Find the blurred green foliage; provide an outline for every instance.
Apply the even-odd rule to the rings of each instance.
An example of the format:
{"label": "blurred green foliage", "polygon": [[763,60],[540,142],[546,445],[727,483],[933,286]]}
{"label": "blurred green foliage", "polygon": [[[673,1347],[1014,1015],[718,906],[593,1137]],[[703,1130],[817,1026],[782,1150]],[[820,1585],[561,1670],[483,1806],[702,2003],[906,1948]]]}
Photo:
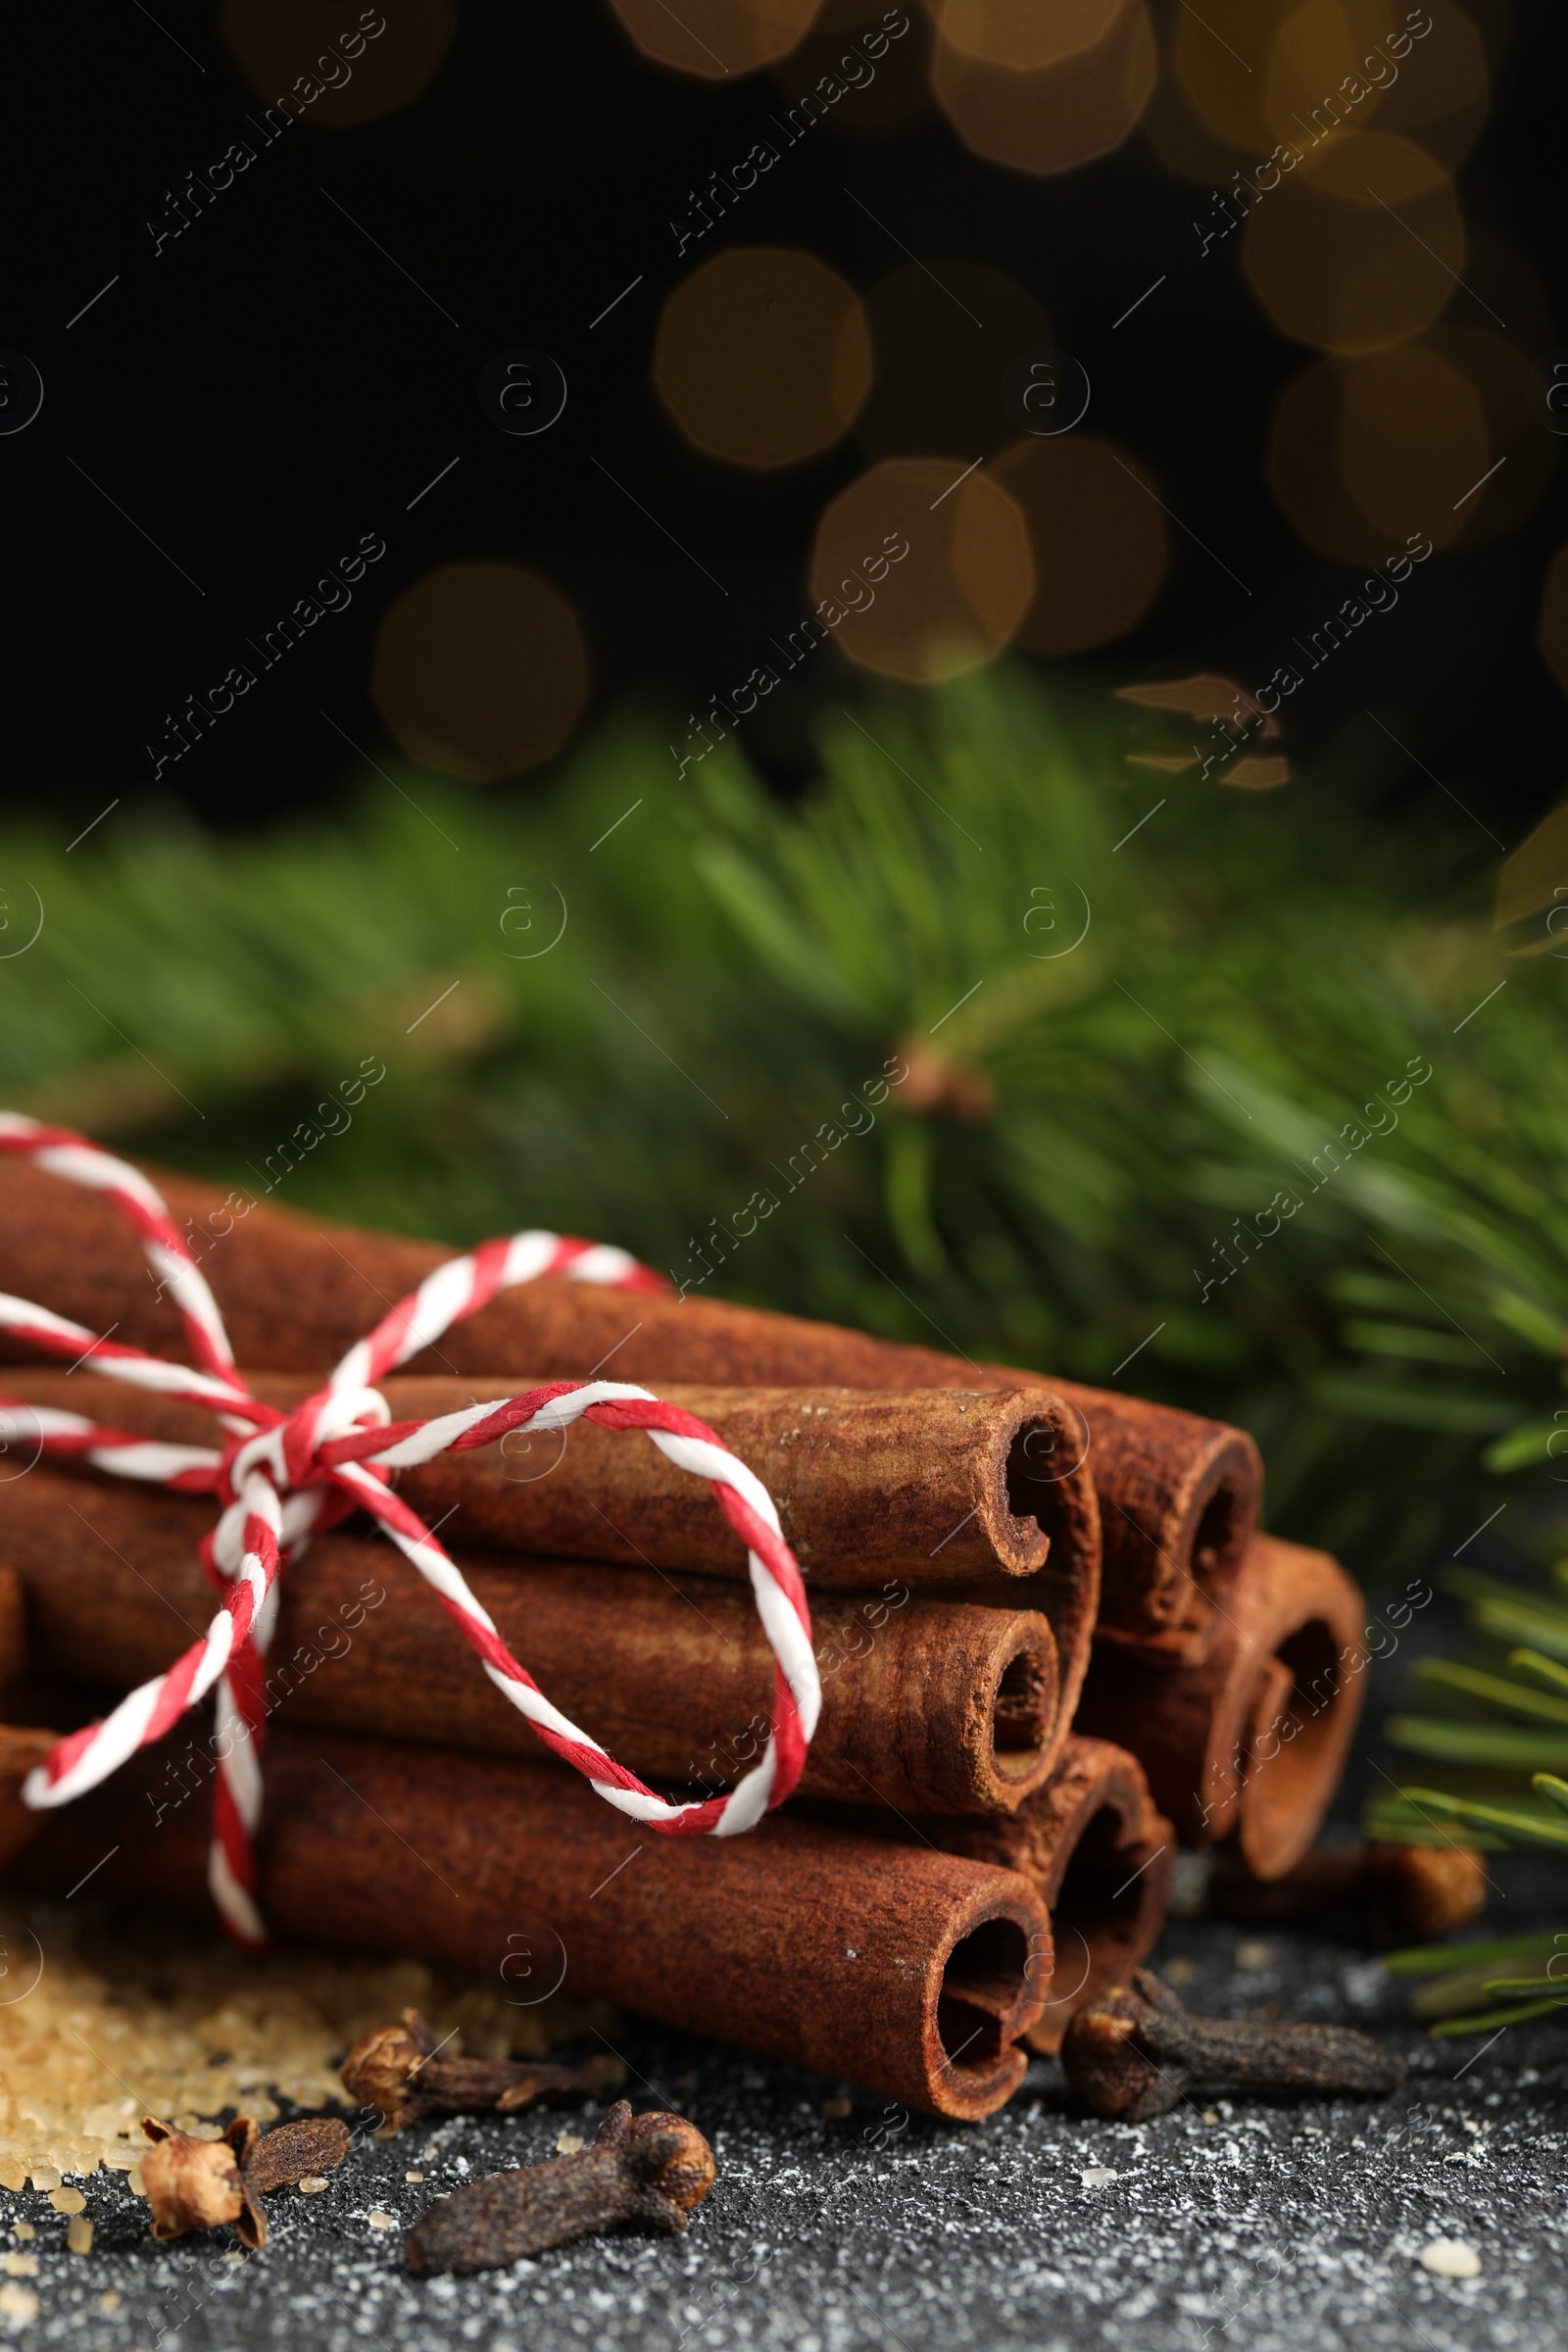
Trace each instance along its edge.
{"label": "blurred green foliage", "polygon": [[[1358,808],[1324,775],[1259,794],[1127,761],[1128,751],[1171,753],[1169,724],[996,672],[916,701],[870,701],[826,729],[819,783],[786,807],[723,744],[682,777],[652,724],[626,721],[576,753],[554,779],[479,796],[402,769],[336,812],[265,835],[210,836],[177,814],[115,815],[73,851],[43,829],[7,843],[8,936],[36,943],[0,960],[0,1097],[146,1155],[263,1191],[275,1153],[368,1054],[388,1076],[273,1189],[279,1200],[461,1241],[536,1222],[616,1241],[709,1295],[731,1296],[1170,1397],[1250,1426],[1269,1457],[1271,1525],[1337,1549],[1368,1579],[1461,1537],[1509,1488],[1494,1481],[1551,1444],[1568,1316],[1568,1094],[1555,959],[1505,959],[1492,931],[1478,836],[1457,813],[1401,824]],[[863,1088],[896,1055],[909,1072],[871,1119]],[[735,1216],[761,1190],[779,1204],[737,1239]]]}

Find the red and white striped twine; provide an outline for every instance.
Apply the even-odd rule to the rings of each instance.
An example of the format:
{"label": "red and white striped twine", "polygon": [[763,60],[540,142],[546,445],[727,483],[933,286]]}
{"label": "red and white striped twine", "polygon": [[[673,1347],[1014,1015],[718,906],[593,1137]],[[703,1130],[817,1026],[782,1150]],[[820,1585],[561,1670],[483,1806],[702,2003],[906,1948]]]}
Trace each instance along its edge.
{"label": "red and white striped twine", "polygon": [[[223,1600],[207,1631],[167,1672],[136,1689],[106,1718],[64,1739],[24,1785],[30,1807],[62,1805],[95,1786],[216,1689],[216,1777],[209,1883],[226,1926],[241,1942],[265,1943],[253,1841],[263,1809],[260,1756],[267,1716],[264,1658],[276,1621],[279,1576],[313,1534],[363,1507],[425,1578],[479,1656],[484,1671],[552,1750],[584,1774],[607,1801],[662,1834],[732,1836],[751,1829],[797,1786],[820,1709],[820,1690],[804,1585],[766,1488],[700,1420],[630,1383],[562,1381],[428,1421],[395,1423],[375,1382],[507,1288],[550,1273],[621,1290],[664,1291],[663,1281],[619,1250],[529,1230],[442,1264],[343,1357],[325,1387],[287,1415],[250,1396],[236,1370],[218,1303],[161,1197],[141,1172],[71,1131],[0,1111],[0,1150],[111,1198],[136,1230],[149,1262],[180,1311],[194,1369],[102,1338],[45,1308],[0,1293],[0,1329],[108,1375],[213,1411],[230,1437],[221,1450],[148,1441],[67,1412],[0,1396],[0,1410],[47,1453],[81,1457],[100,1470],[219,1497],[225,1507],[200,1554]],[[615,1431],[642,1430],[674,1464],[708,1480],[723,1515],[747,1548],[756,1602],[776,1662],[772,1738],[760,1760],[726,1796],[676,1805],[660,1797],[553,1705],[510,1650],[437,1538],[390,1487],[398,1468],[496,1442],[514,1430],[560,1432],[581,1416]]]}

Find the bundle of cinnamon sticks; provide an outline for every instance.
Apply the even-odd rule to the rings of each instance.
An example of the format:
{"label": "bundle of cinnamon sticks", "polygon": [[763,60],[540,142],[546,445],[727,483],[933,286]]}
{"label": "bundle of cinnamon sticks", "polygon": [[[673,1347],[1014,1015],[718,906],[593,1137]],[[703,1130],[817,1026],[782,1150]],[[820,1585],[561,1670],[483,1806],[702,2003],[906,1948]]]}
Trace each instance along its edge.
{"label": "bundle of cinnamon sticks", "polygon": [[[1257,1534],[1262,1465],[1247,1435],[1169,1407],[759,1310],[545,1278],[502,1294],[381,1386],[400,1422],[606,1369],[696,1413],[764,1483],[807,1581],[824,1700],[797,1798],[747,1836],[685,1839],[644,1832],[543,1753],[401,1553],[355,1521],[315,1540],[286,1577],[269,1650],[261,1901],[278,1932],[414,1953],[545,1992],[556,1983],[793,2059],[937,2115],[974,2119],[1005,2102],[1034,2051],[1056,2049],[1071,2016],[1138,1967],[1160,1932],[1176,1844],[1227,1844],[1257,1880],[1283,1876],[1309,1847],[1337,1781],[1362,1694],[1361,1595],[1331,1559]],[[746,1556],[697,1481],[648,1446],[578,1422],[567,1435],[446,1456],[402,1474],[400,1492],[441,1536],[484,1608],[553,1699],[626,1766],[662,1786],[714,1791],[736,1783],[768,1740],[773,1662],[745,1583]],[[195,1714],[31,1838],[16,1793],[45,1727],[65,1733],[165,1666],[213,1613],[196,1544],[213,1523],[212,1502],[31,1459],[17,1410],[0,1483],[0,1856],[35,1886],[64,1891],[96,1866],[95,1889],[202,1908],[214,1760],[208,1723]],[[237,1221],[210,1187],[157,1172],[175,1220],[209,1237],[202,1262],[253,1395],[287,1410],[448,1251],[257,1205]],[[186,1355],[178,1317],[112,1205],[24,1162],[0,1162],[0,1288],[169,1358]],[[0,1391],[168,1442],[212,1445],[211,1419],[151,1393],[50,1367],[16,1341]]]}

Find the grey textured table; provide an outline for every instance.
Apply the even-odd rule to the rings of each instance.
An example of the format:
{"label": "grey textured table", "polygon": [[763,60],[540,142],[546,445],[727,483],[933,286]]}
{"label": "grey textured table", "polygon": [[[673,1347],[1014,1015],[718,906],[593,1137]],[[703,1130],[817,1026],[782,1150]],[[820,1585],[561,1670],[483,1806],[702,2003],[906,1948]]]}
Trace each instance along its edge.
{"label": "grey textured table", "polygon": [[[843,2115],[844,2087],[698,2039],[637,2025],[623,2042],[638,2105],[681,2105],[713,2140],[719,2180],[684,2238],[621,2235],[580,2242],[479,2279],[417,2281],[404,2268],[400,2230],[371,2225],[373,2211],[411,2223],[432,2195],[503,2164],[546,2157],[563,2131],[590,2131],[597,2112],[540,2111],[506,2125],[463,2120],[359,2147],[322,2195],[284,2191],[269,2201],[274,2235],[261,2256],[237,2259],[229,2232],[157,2248],[147,2234],[147,2207],[108,2175],[86,2184],[95,2244],[85,2258],[66,2252],[66,2223],[38,2193],[4,2199],[4,2210],[36,2226],[38,2316],[27,2325],[0,2316],[0,2344],[83,2343],[119,2350],[268,2346],[556,2352],[587,2345],[849,2352],[851,2347],[1136,2347],[1139,2352],[1200,2352],[1200,2347],[1560,2347],[1568,2337],[1563,2247],[1568,2222],[1568,2033],[1552,2024],[1513,2029],[1479,2056],[1476,2043],[1435,2044],[1404,2024],[1404,1994],[1366,1954],[1323,1936],[1174,1921],[1161,1947],[1191,2007],[1348,2022],[1395,2034],[1412,2058],[1408,2087],[1388,2104],[1272,2105],[1259,2098],[1202,2099],[1137,2130],[1079,2112],[1054,2062],[1038,2062],[1010,2109],[979,2129],[944,2128],[858,2093]],[[1416,2258],[1434,2237],[1461,2237],[1479,2253],[1482,2275],[1465,2281],[1431,2276]],[[1508,1931],[1526,1928],[1545,1886],[1527,1863],[1500,1862]]]}

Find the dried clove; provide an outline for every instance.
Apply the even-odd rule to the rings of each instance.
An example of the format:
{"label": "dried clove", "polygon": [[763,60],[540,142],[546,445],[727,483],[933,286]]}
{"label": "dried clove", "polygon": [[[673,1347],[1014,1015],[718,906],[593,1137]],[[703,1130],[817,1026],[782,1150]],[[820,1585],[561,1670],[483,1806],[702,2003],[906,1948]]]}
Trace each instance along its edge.
{"label": "dried clove", "polygon": [[503,2266],[578,2237],[638,2220],[676,2233],[687,2230],[687,2215],[713,2185],[714,2162],[708,2141],[684,2117],[657,2112],[633,2117],[629,2102],[621,2100],[612,2107],[589,2148],[537,2165],[490,2176],[435,2201],[408,2234],[407,2262],[415,2272],[470,2274]]}
{"label": "dried clove", "polygon": [[1237,1851],[1223,1849],[1216,1855],[1207,1889],[1208,1908],[1220,1917],[1250,1923],[1321,1922],[1326,1913],[1345,1911],[1358,1914],[1373,1943],[1380,1945],[1408,1940],[1434,1940],[1469,1923],[1484,1909],[1488,1883],[1481,1854],[1458,1843],[1431,1847],[1368,1842],[1351,1846],[1315,1846],[1283,1879],[1257,1881]]}
{"label": "dried clove", "polygon": [[460,2055],[461,2037],[455,2034],[440,2042],[423,2017],[413,2008],[403,2011],[403,2026],[377,2029],[355,2045],[340,2068],[340,2077],[353,2099],[382,2114],[388,2134],[429,2116],[491,2112],[514,2113],[541,2100],[571,2100],[598,2096],[623,2080],[624,2064],[609,2054],[596,2056],[577,2066],[526,2061],[467,2059]]}
{"label": "dried clove", "polygon": [[304,2119],[261,2135],[254,2118],[236,2117],[219,2140],[200,2139],[149,2116],[140,2127],[152,2145],[142,2160],[142,2177],[153,2215],[152,2234],[162,2240],[233,2222],[243,2242],[254,2250],[267,2241],[267,2223],[258,2198],[269,2191],[338,2166],[351,2144],[348,2127],[339,2119]]}
{"label": "dried clove", "polygon": [[1193,2082],[1249,2084],[1319,2095],[1388,2096],[1404,2081],[1404,2061],[1359,2033],[1332,2026],[1252,2024],[1194,2016],[1154,1973],[1140,1969],[1129,1983],[1074,2016],[1063,2039],[1061,2058],[1071,2083],[1098,2112],[1137,2123],[1174,2109]]}

